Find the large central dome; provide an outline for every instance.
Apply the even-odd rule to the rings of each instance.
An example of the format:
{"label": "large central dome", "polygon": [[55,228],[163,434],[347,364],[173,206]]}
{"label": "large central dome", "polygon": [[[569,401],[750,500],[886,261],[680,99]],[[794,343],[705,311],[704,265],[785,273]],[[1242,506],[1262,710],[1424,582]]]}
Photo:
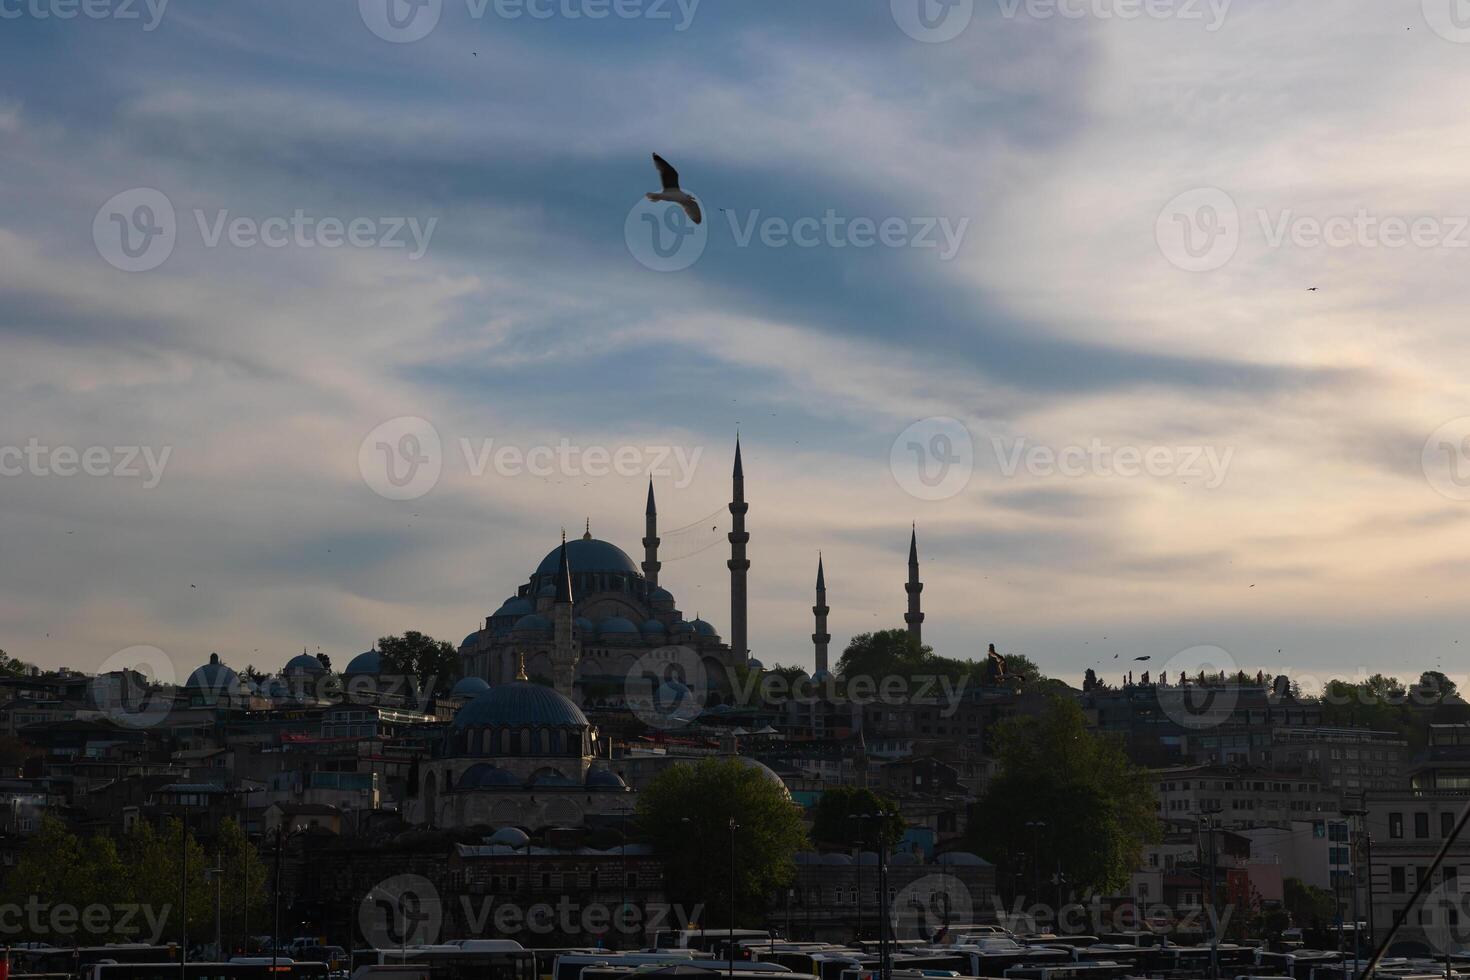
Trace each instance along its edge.
{"label": "large central dome", "polygon": [[[572,573],[608,572],[639,574],[638,568],[628,554],[615,545],[599,539],[583,537],[566,541],[566,547],[569,569]],[[536,576],[553,576],[559,564],[560,546],[549,551],[536,570]]]}

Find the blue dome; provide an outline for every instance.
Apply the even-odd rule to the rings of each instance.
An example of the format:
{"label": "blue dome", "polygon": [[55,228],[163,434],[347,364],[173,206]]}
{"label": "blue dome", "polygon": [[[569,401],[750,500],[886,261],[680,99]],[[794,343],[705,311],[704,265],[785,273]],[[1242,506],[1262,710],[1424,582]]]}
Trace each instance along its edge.
{"label": "blue dome", "polygon": [[669,591],[661,587],[655,587],[649,594],[650,601],[673,601],[673,596]]}
{"label": "blue dome", "polygon": [[536,774],[531,783],[531,787],[562,787],[579,788],[579,784],[574,780],[558,772],[550,771]]}
{"label": "blue dome", "polygon": [[598,625],[598,629],[601,635],[616,634],[638,634],[638,628],[626,618],[618,616],[613,616],[603,619]]}
{"label": "blue dome", "polygon": [[283,668],[283,674],[307,674],[318,675],[326,672],[320,661],[314,656],[304,653],[291,658]]}
{"label": "blue dome", "polygon": [[476,644],[481,631],[477,630],[466,636],[461,646],[472,646]]}
{"label": "blue dome", "polygon": [[519,631],[544,631],[549,632],[553,630],[553,625],[550,620],[538,614],[533,613],[522,617],[515,622],[512,630]]}
{"label": "blue dome", "polygon": [[713,637],[717,635],[713,626],[709,623],[701,619],[697,618],[691,624],[695,632],[700,635]]}
{"label": "blue dome", "polygon": [[513,725],[536,725],[590,727],[589,723],[579,707],[567,698],[550,688],[527,681],[517,681],[511,683],[492,686],[460,709],[453,721],[453,727]]}
{"label": "blue dome", "polygon": [[381,654],[375,650],[370,650],[353,657],[343,672],[346,675],[379,674],[381,667]]}
{"label": "blue dome", "polygon": [[691,632],[695,627],[687,621],[680,618],[675,620],[668,626],[671,633]]}
{"label": "blue dome", "polygon": [[757,659],[753,658],[749,658],[747,662],[747,667],[752,670],[759,671],[763,671],[764,669],[763,663]]}
{"label": "blue dome", "polygon": [[590,636],[597,630],[591,620],[585,617],[578,617],[574,619],[574,626],[584,634]]}
{"label": "blue dome", "polygon": [[587,789],[612,790],[627,790],[626,784],[620,776],[605,768],[589,768],[585,783]]}
{"label": "blue dome", "polygon": [[663,623],[655,619],[651,619],[642,624],[641,630],[643,633],[664,634],[667,632],[666,628]]}
{"label": "blue dome", "polygon": [[532,613],[534,610],[531,603],[526,599],[516,596],[507,599],[497,611],[491,615],[495,617],[520,617]]}
{"label": "blue dome", "polygon": [[515,848],[528,846],[530,840],[527,834],[517,827],[504,827],[494,832],[486,841],[491,844],[497,844]]}
{"label": "blue dome", "polygon": [[218,654],[211,654],[210,661],[192,672],[185,684],[185,688],[203,689],[227,694],[236,690],[240,682],[235,672],[220,662]]}
{"label": "blue dome", "polygon": [[521,782],[512,773],[488,763],[477,763],[466,770],[453,785],[453,790],[467,790],[487,788],[521,788]]}
{"label": "blue dome", "polygon": [[484,679],[474,676],[467,676],[456,682],[451,689],[450,695],[456,697],[475,697],[489,689],[490,685]]}
{"label": "blue dome", "polygon": [[[590,572],[618,572],[639,575],[638,569],[632,559],[617,546],[603,540],[578,538],[566,541],[569,570],[573,573]],[[537,568],[536,575],[552,575],[558,570],[560,546],[550,551]]]}

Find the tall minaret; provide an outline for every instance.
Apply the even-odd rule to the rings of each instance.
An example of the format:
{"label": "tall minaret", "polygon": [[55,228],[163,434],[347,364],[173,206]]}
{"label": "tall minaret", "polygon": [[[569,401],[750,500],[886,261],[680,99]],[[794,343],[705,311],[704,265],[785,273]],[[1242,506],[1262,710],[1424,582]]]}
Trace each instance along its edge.
{"label": "tall minaret", "polygon": [[554,647],[552,653],[553,682],[556,690],[565,696],[572,698],[576,664],[579,658],[578,644],[573,634],[573,600],[566,546],[565,532],[563,532],[555,580],[555,595],[553,607]]}
{"label": "tall minaret", "polygon": [[733,497],[729,507],[732,518],[732,530],[727,536],[731,546],[731,557],[727,563],[731,573],[731,648],[739,663],[744,663],[748,657],[747,634],[747,574],[750,564],[746,556],[746,545],[750,537],[745,529],[745,517],[748,507],[744,499],[743,472],[739,439],[737,434],[733,471]]}
{"label": "tall minaret", "polygon": [[910,635],[916,643],[922,643],[922,626],[924,615],[921,610],[920,595],[923,589],[923,585],[920,580],[915,527],[911,531],[911,539],[908,563],[909,575],[906,590],[908,597],[908,611],[904,617]]}
{"label": "tall minaret", "polygon": [[652,478],[650,478],[646,506],[646,525],[645,536],[642,540],[645,550],[645,559],[641,567],[650,590],[658,586],[658,575],[661,565],[657,557],[657,551],[660,540],[657,533],[657,518]]}
{"label": "tall minaret", "polygon": [[822,559],[819,552],[819,563],[816,580],[815,594],[816,602],[812,609],[815,619],[815,631],[812,636],[815,652],[815,669],[817,674],[824,674],[828,672],[828,647],[831,637],[827,630],[827,617],[829,610],[826,601],[826,591]]}

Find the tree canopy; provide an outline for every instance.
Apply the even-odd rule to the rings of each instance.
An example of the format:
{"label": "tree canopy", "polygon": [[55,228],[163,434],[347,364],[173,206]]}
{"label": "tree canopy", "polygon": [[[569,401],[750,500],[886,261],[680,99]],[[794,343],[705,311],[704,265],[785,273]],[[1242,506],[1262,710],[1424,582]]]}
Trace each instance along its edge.
{"label": "tree canopy", "polygon": [[1081,708],[1071,698],[1051,697],[1039,717],[1013,717],[994,726],[992,737],[1000,769],[979,801],[969,831],[973,848],[1029,889],[1032,874],[1045,883],[1059,870],[1068,886],[1084,894],[1113,891],[1127,884],[1131,872],[1140,865],[1143,845],[1158,838],[1155,795],[1147,772],[1130,762],[1117,738],[1090,734]]}
{"label": "tree canopy", "polygon": [[[854,635],[838,662],[837,673],[844,678],[863,676],[879,679],[891,676],[910,677],[932,676],[947,677],[955,683],[979,684],[985,682],[988,661],[983,653],[978,660],[951,658],[937,655],[929,645],[919,643],[904,629],[888,629]],[[1026,685],[1047,680],[1034,662],[1023,654],[1004,654],[1007,677],[1018,679]]]}
{"label": "tree canopy", "polygon": [[381,656],[381,675],[415,678],[421,691],[427,694],[446,694],[461,676],[462,666],[456,648],[447,641],[440,641],[418,631],[407,631],[401,636],[381,637],[376,644]]}
{"label": "tree canopy", "polygon": [[712,757],[693,764],[675,764],[652,780],[639,794],[637,817],[640,829],[664,861],[668,899],[692,909],[703,903],[705,919],[699,925],[723,925],[729,921],[731,882],[730,854],[732,833],[729,822],[734,819],[735,882],[734,888],[737,919],[746,926],[762,922],[769,897],[795,879],[794,855],[807,841],[799,807],[789,799],[783,788],[749,763],[733,757]]}
{"label": "tree canopy", "polygon": [[[818,841],[830,844],[861,842],[872,849],[875,836],[880,836],[884,845],[890,848],[902,837],[904,826],[897,801],[890,797],[881,795],[869,789],[852,786],[838,786],[824,791],[813,811],[812,837]],[[871,816],[881,812],[889,815],[880,820]]]}
{"label": "tree canopy", "polygon": [[[244,911],[248,908],[256,924],[264,922],[267,872],[256,851],[235,821],[227,818],[219,825],[215,849],[207,853],[191,834],[183,841],[180,821],[170,821],[161,834],[144,820],[118,840],[99,834],[83,841],[56,818],[48,816],[22,849],[15,867],[5,881],[4,900],[24,908],[31,898],[41,907],[63,906],[78,910],[100,905],[109,915],[84,914],[54,921],[75,923],[75,939],[85,944],[115,941],[179,941],[182,918],[180,914],[181,845],[188,848],[188,923],[191,942],[209,941],[214,934],[216,888],[204,872],[213,866],[224,869],[220,890],[222,932],[227,943],[243,935]],[[146,915],[115,915],[118,909],[135,905],[151,911]]]}

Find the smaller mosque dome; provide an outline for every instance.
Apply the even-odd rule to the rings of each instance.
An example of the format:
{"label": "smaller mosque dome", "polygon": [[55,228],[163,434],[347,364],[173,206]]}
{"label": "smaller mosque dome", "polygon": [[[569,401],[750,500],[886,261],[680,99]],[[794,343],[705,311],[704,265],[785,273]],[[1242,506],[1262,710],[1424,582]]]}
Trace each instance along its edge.
{"label": "smaller mosque dome", "polygon": [[540,631],[549,632],[553,630],[553,624],[546,617],[533,613],[522,617],[515,622],[512,630],[519,631]]}
{"label": "smaller mosque dome", "polygon": [[467,635],[461,645],[463,647],[469,647],[474,645],[477,643],[480,636],[480,631],[477,630]]}
{"label": "smaller mosque dome", "polygon": [[535,788],[578,788],[579,784],[574,780],[558,771],[546,770],[535,775],[530,785]]}
{"label": "smaller mosque dome", "polygon": [[656,619],[650,619],[643,623],[640,629],[645,634],[665,635],[667,630],[663,623]]}
{"label": "smaller mosque dome", "polygon": [[627,785],[619,775],[606,768],[595,767],[588,770],[585,783],[587,790],[607,790],[620,791],[627,790]]}
{"label": "smaller mosque dome", "polygon": [[920,863],[918,859],[914,854],[906,852],[898,852],[889,857],[888,862],[889,866],[913,866]]}
{"label": "smaller mosque dome", "polygon": [[853,864],[852,860],[848,855],[834,852],[827,854],[821,856],[821,863],[825,865],[836,866],[849,866]]}
{"label": "smaller mosque dome", "polygon": [[477,789],[520,788],[522,783],[510,772],[488,763],[478,763],[469,767],[455,782],[454,787],[458,792]]}
{"label": "smaller mosque dome", "polygon": [[569,699],[550,688],[526,681],[491,686],[458,711],[452,723],[457,730],[472,726],[567,726],[587,728],[589,723],[582,711]]}
{"label": "smaller mosque dome", "polygon": [[493,845],[497,844],[514,848],[524,847],[531,841],[526,833],[517,827],[505,827],[498,830],[488,838],[487,842]]}
{"label": "smaller mosque dome", "polygon": [[192,671],[184,687],[224,692],[233,690],[239,683],[238,675],[222,663],[217,653],[211,653],[209,662]]}
{"label": "smaller mosque dome", "polygon": [[716,631],[712,625],[701,618],[696,618],[691,624],[697,635],[713,637],[717,635]]}
{"label": "smaller mosque dome", "polygon": [[639,635],[639,629],[629,620],[620,616],[613,616],[604,619],[598,623],[599,638],[603,640],[618,643],[637,639]]}
{"label": "smaller mosque dome", "polygon": [[676,618],[669,626],[670,633],[676,634],[693,632],[694,628],[691,623],[680,618]]}
{"label": "smaller mosque dome", "polygon": [[822,668],[815,671],[815,672],[812,676],[812,681],[824,682],[832,676],[828,670],[824,668]]}
{"label": "smaller mosque dome", "polygon": [[474,676],[467,676],[456,682],[450,691],[450,695],[456,697],[475,697],[489,689],[490,685],[482,678]]}
{"label": "smaller mosque dome", "polygon": [[306,653],[302,653],[291,658],[286,664],[282,672],[285,676],[298,675],[310,675],[314,676],[326,673],[326,669],[316,657]]}
{"label": "smaller mosque dome", "polygon": [[509,617],[514,617],[518,618],[533,612],[533,607],[529,601],[518,596],[512,596],[506,600],[498,610],[492,614],[492,618]]}
{"label": "smaller mosque dome", "polygon": [[596,632],[596,628],[591,620],[585,617],[576,617],[574,620],[575,627],[585,635],[590,636]]}
{"label": "smaller mosque dome", "polygon": [[656,587],[649,592],[649,600],[653,602],[673,602],[675,597],[667,590],[661,587]]}
{"label": "smaller mosque dome", "polygon": [[343,672],[346,676],[370,674],[377,675],[381,670],[381,654],[375,650],[370,650],[353,657]]}
{"label": "smaller mosque dome", "polygon": [[762,662],[760,660],[753,658],[749,658],[747,662],[747,667],[752,670],[758,671],[762,671],[765,669]]}

